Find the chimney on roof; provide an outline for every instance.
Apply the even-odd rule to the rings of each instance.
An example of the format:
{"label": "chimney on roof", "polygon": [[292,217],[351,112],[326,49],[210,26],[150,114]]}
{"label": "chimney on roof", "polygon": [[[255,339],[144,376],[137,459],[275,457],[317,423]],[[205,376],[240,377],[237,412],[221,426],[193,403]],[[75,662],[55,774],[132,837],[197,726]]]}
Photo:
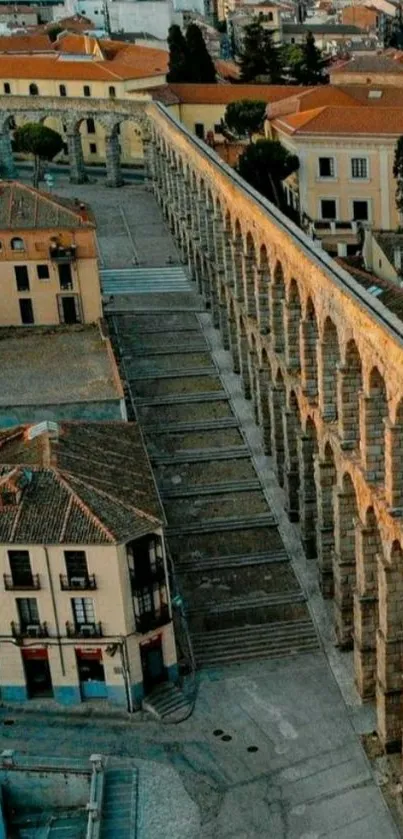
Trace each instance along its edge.
{"label": "chimney on roof", "polygon": [[394,249],[394,266],[397,272],[400,272],[402,268],[402,250],[400,246],[395,246]]}

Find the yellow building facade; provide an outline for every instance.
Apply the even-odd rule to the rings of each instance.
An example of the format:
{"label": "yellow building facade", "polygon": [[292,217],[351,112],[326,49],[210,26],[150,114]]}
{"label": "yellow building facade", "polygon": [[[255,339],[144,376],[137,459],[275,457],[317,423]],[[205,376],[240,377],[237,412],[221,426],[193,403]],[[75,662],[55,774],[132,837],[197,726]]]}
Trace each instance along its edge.
{"label": "yellow building facade", "polygon": [[16,182],[3,182],[1,188],[4,207],[8,210],[0,223],[0,259],[3,296],[0,314],[0,326],[41,325],[88,323],[96,322],[102,315],[102,303],[96,246],[95,227],[91,212],[83,206],[70,205],[32,188]]}
{"label": "yellow building facade", "polygon": [[[2,586],[0,623],[1,649],[0,694],[3,701],[22,701],[45,696],[67,705],[101,697],[133,711],[155,684],[177,676],[175,643],[172,623],[163,529],[155,514],[160,510],[153,481],[137,427],[130,423],[42,423],[1,432],[2,456],[0,488],[0,560]],[[134,480],[125,493],[117,483],[116,462],[124,456],[126,468],[141,477],[141,489]],[[3,525],[10,516],[15,518],[14,536],[7,536]],[[28,523],[29,507],[37,515],[34,529]],[[106,475],[109,491],[106,506],[102,487]],[[81,454],[85,459],[84,469],[76,467]],[[114,455],[101,455],[113,446]],[[142,497],[142,508],[134,507]],[[19,538],[24,527],[25,539]]]}

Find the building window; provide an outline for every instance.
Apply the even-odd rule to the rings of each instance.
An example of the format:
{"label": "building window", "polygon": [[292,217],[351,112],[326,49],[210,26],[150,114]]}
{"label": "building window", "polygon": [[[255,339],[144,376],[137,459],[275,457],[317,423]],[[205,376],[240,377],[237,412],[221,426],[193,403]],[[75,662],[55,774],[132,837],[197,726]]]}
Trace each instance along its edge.
{"label": "building window", "polygon": [[335,174],[334,157],[319,157],[319,174],[320,178],[334,178]]}
{"label": "building window", "polygon": [[272,12],[268,12],[268,13],[267,17],[268,21],[272,22],[273,20],[273,14]]}
{"label": "building window", "polygon": [[33,579],[31,567],[29,551],[25,550],[12,550],[8,552],[8,556],[12,580],[14,586],[33,586]]}
{"label": "building window", "polygon": [[19,237],[14,237],[11,241],[11,249],[14,250],[18,250],[23,251],[25,248],[23,239]]}
{"label": "building window", "polygon": [[34,317],[32,300],[28,298],[20,298],[19,302],[21,321],[23,325],[27,325],[34,324]]}
{"label": "building window", "polygon": [[353,220],[356,221],[369,221],[369,206],[367,200],[355,200],[352,202]]}
{"label": "building window", "polygon": [[109,89],[109,97],[111,98],[115,98],[116,96],[116,89],[114,86],[110,86]]}
{"label": "building window", "polygon": [[94,602],[92,598],[73,598],[72,601],[73,618],[76,626],[89,625],[95,624]]}
{"label": "building window", "polygon": [[85,97],[90,97],[91,95],[91,91],[90,86],[86,85],[84,85],[83,88],[83,93]]}
{"label": "building window", "polygon": [[68,295],[57,295],[58,306],[60,323],[73,324],[82,323],[82,317],[79,294],[70,294]]}
{"label": "building window", "polygon": [[14,269],[16,281],[17,291],[22,292],[30,290],[29,282],[28,267],[24,265],[25,266],[15,266]]}
{"label": "building window", "polygon": [[32,96],[37,96],[39,95],[39,91],[38,87],[36,83],[31,83],[29,86],[29,94]]}
{"label": "building window", "polygon": [[214,125],[214,133],[218,134],[222,134],[222,124],[220,123]]}
{"label": "building window", "polygon": [[82,581],[83,586],[88,579],[88,571],[86,555],[85,551],[65,551],[64,554],[67,575],[69,584],[77,584],[77,588]]}
{"label": "building window", "polygon": [[67,92],[66,87],[64,84],[60,84],[59,87],[59,92],[61,97],[65,97],[67,96]]}
{"label": "building window", "polygon": [[50,275],[49,268],[47,264],[41,264],[37,265],[37,273],[38,279],[42,280],[46,280],[49,279]]}
{"label": "building window", "polygon": [[96,143],[90,143],[89,145],[89,149],[91,154],[97,154],[97,147]]}
{"label": "building window", "polygon": [[202,123],[195,123],[194,130],[195,128],[195,135],[200,139],[204,139],[205,130],[204,128],[204,124]]}
{"label": "building window", "polygon": [[367,158],[351,158],[351,177],[354,179],[368,179],[368,163]]}
{"label": "building window", "polygon": [[40,624],[38,607],[36,598],[17,598],[16,602],[20,626],[24,629],[31,625],[36,625]]}
{"label": "building window", "polygon": [[11,87],[10,83],[6,82],[3,84],[3,88],[4,94],[11,94]]}
{"label": "building window", "polygon": [[326,220],[335,220],[337,217],[336,199],[321,199],[320,205],[321,209],[321,219]]}
{"label": "building window", "polygon": [[93,118],[89,118],[86,120],[87,132],[89,134],[95,134],[96,132],[95,123]]}

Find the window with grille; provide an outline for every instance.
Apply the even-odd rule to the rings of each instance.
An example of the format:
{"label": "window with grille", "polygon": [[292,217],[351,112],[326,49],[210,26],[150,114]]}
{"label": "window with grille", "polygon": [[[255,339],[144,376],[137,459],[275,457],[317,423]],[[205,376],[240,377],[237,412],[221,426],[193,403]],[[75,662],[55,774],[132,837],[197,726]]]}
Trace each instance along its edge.
{"label": "window with grille", "polygon": [[72,598],[72,607],[74,620],[76,625],[95,624],[94,602],[92,598]]}
{"label": "window with grille", "polygon": [[352,158],[351,163],[351,174],[352,178],[357,179],[366,179],[368,176],[368,162],[366,158]]}
{"label": "window with grille", "polygon": [[335,170],[334,159],[333,157],[319,157],[319,174],[321,178],[334,178],[335,174]]}
{"label": "window with grille", "polygon": [[32,585],[33,580],[31,566],[29,551],[25,550],[12,550],[8,552],[9,562],[13,584],[16,585]]}
{"label": "window with grille", "polygon": [[36,598],[17,598],[16,603],[19,617],[19,621],[22,626],[36,625],[39,624],[39,612]]}

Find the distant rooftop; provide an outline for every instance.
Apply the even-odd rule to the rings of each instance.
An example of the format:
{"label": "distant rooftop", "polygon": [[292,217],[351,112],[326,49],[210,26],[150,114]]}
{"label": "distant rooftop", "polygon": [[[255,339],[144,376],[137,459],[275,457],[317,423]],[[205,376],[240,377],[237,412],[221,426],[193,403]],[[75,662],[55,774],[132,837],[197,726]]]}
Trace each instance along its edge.
{"label": "distant rooftop", "polygon": [[0,406],[8,407],[24,405],[49,405],[112,400],[119,400],[124,396],[114,362],[97,327],[91,325],[70,327],[58,327],[4,328],[0,329]]}
{"label": "distant rooftop", "polygon": [[354,25],[347,24],[321,23],[316,23],[318,24],[308,22],[304,24],[284,22],[282,26],[283,32],[285,34],[301,34],[311,32],[314,34],[332,34],[347,35],[364,34],[365,31]]}
{"label": "distant rooftop", "polygon": [[84,205],[65,198],[56,197],[27,185],[14,181],[0,180],[0,230],[35,228],[34,229],[95,227],[95,220],[91,210]]}

